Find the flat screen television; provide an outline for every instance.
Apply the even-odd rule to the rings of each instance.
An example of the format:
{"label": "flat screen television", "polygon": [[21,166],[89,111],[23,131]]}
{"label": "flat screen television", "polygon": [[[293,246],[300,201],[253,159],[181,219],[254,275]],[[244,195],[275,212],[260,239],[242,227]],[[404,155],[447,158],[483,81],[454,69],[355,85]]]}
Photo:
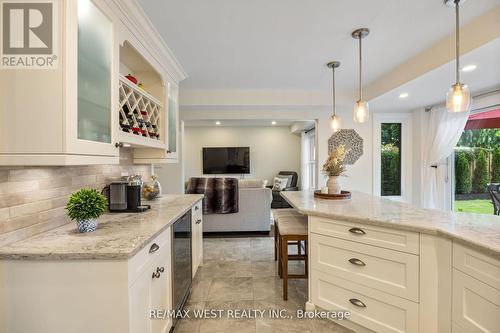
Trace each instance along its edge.
{"label": "flat screen television", "polygon": [[210,147],[211,148],[203,148],[203,174],[250,174],[250,147],[218,147],[214,148]]}

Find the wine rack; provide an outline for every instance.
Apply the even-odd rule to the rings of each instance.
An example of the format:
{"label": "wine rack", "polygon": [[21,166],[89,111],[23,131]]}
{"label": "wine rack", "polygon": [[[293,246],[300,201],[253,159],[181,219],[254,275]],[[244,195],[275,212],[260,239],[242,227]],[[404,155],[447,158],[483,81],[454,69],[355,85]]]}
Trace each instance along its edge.
{"label": "wine rack", "polygon": [[153,140],[161,140],[160,133],[161,128],[162,105],[158,100],[129,80],[120,74],[119,85],[119,95],[120,99],[119,108],[119,119],[121,131],[134,135],[144,137]]}

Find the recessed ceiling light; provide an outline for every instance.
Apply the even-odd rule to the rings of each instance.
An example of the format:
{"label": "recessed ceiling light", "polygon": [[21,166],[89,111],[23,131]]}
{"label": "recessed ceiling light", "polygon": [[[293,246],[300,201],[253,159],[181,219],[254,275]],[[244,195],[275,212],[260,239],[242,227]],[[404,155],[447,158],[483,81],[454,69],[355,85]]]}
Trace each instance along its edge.
{"label": "recessed ceiling light", "polygon": [[278,123],[276,121],[272,121],[271,123],[272,125],[276,125]]}
{"label": "recessed ceiling light", "polygon": [[405,93],[400,93],[399,97],[400,99],[404,99],[408,97],[409,95],[408,93],[404,92]]}
{"label": "recessed ceiling light", "polygon": [[464,67],[461,69],[463,72],[467,72],[474,71],[477,67],[478,66],[471,64],[473,65],[468,65]]}
{"label": "recessed ceiling light", "polygon": [[215,124],[216,125],[221,125],[221,122],[220,121],[216,121]]}

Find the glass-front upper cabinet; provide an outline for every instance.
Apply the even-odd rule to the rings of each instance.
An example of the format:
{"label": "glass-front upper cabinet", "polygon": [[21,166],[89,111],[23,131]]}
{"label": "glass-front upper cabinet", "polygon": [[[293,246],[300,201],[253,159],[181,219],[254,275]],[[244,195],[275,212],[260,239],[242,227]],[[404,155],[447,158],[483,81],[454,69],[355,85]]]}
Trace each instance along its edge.
{"label": "glass-front upper cabinet", "polygon": [[173,83],[169,83],[168,106],[168,145],[167,154],[168,158],[177,159],[178,155],[179,129],[179,89],[177,84]]}
{"label": "glass-front upper cabinet", "polygon": [[78,0],[78,7],[78,86],[78,102],[77,106],[78,120],[78,139],[107,143],[111,143],[112,91],[112,67],[113,39],[113,25],[109,18],[90,0]]}
{"label": "glass-front upper cabinet", "polygon": [[119,153],[119,149],[115,147],[117,128],[118,83],[118,65],[119,45],[117,35],[120,22],[113,11],[109,6],[111,2],[102,0],[80,0],[67,2],[67,13],[65,47],[67,58],[66,74],[67,122],[67,150],[79,155],[97,156],[91,159],[92,163],[108,162],[103,158],[112,159],[110,163],[116,163]]}

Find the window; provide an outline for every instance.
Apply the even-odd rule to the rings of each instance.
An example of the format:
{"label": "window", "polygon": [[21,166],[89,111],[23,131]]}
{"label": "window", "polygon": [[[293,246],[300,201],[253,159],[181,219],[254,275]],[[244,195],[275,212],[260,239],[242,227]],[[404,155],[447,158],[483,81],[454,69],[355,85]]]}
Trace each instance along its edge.
{"label": "window", "polygon": [[388,114],[374,113],[373,132],[373,194],[395,200],[411,202],[412,196],[412,149],[411,134],[412,128],[411,123],[412,115],[409,113],[386,113]]}
{"label": "window", "polygon": [[402,126],[401,123],[381,123],[381,145],[380,149],[381,171],[381,196],[401,196],[401,130]]}

